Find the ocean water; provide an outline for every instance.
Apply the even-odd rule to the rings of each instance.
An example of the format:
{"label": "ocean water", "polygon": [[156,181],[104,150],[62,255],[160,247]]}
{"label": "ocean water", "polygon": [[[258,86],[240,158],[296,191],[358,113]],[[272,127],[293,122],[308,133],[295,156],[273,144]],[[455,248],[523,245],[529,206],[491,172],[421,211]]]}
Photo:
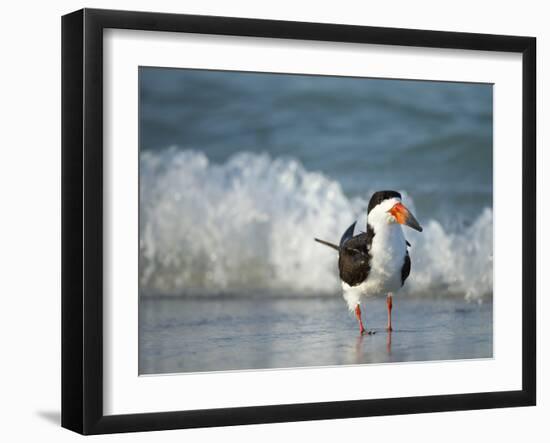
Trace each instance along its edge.
{"label": "ocean water", "polygon": [[[492,355],[492,269],[493,229],[492,196],[492,85],[421,81],[368,79],[151,68],[140,68],[139,94],[140,162],[140,367],[145,373],[233,369],[240,367],[223,363],[223,346],[209,350],[207,359],[203,354],[212,336],[205,333],[219,321],[203,313],[215,301],[232,313],[233,324],[224,323],[223,335],[234,348],[258,335],[237,334],[250,319],[245,313],[258,310],[258,304],[289,306],[307,316],[303,299],[334,312],[335,303],[342,303],[339,325],[354,337],[355,327],[340,296],[335,252],[313,241],[313,236],[336,242],[353,220],[358,220],[357,230],[365,229],[367,203],[374,190],[397,189],[425,230],[421,233],[405,229],[411,246],[412,272],[398,297],[424,301],[409,305],[409,315],[416,313],[428,325],[430,300],[471,315],[472,330],[484,330],[483,350],[451,341],[445,353],[430,345],[413,355],[394,352],[398,361]],[[258,358],[258,365],[242,362],[252,368],[341,363],[347,361],[342,356],[328,360],[314,357],[302,361],[296,354],[282,352],[280,360]],[[171,309],[165,309],[169,304],[183,321],[195,316],[207,322],[190,329],[170,329]],[[264,324],[286,328],[293,338],[287,344],[304,338],[295,323],[283,323],[278,313],[264,319]],[[195,354],[195,363],[182,365],[179,355],[164,358],[159,350],[167,348]],[[388,361],[375,351],[378,358],[363,358],[362,362]],[[466,308],[477,304],[486,308]]]}

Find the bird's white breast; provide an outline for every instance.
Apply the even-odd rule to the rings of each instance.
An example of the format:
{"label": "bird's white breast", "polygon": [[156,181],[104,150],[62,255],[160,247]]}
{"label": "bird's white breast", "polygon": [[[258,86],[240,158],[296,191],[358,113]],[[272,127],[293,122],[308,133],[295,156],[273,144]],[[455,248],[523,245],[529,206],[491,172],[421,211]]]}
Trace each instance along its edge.
{"label": "bird's white breast", "polygon": [[385,294],[389,292],[394,292],[400,289],[402,285],[401,276],[403,266],[406,252],[406,243],[401,226],[397,224],[386,225],[383,229],[375,230],[375,235],[372,241],[370,254],[372,258],[370,262],[371,266],[370,272],[364,285],[364,289],[367,295],[372,295]]}
{"label": "bird's white breast", "polygon": [[401,226],[396,224],[385,226],[376,232],[372,242],[370,251],[371,259],[370,263],[371,267],[366,281],[356,286],[350,286],[346,283],[342,281],[343,295],[351,312],[360,301],[362,297],[376,296],[398,291],[402,287],[401,274],[407,248],[406,243]]}

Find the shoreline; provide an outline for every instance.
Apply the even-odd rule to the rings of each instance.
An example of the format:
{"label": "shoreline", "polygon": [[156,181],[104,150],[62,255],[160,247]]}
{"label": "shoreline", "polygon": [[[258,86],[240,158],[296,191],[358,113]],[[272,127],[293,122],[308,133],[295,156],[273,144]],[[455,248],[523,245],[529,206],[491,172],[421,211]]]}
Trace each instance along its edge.
{"label": "shoreline", "polygon": [[[292,293],[291,291],[281,292],[283,291],[271,292],[251,289],[238,292],[225,292],[201,291],[186,293],[145,293],[142,290],[138,297],[140,301],[147,302],[157,300],[173,299],[192,300],[255,300],[260,299],[273,300],[277,299],[282,300],[310,300],[319,299],[324,300],[343,299],[341,292],[319,293],[312,292]],[[493,293],[485,294],[479,297],[467,299],[464,293],[441,293],[434,291],[428,294],[414,294],[403,292],[394,293],[394,300],[399,300],[405,298],[411,300],[463,300],[468,303],[493,303]],[[385,299],[385,295],[376,295],[363,298],[364,301]]]}
{"label": "shoreline", "polygon": [[355,318],[348,311],[343,298],[268,298],[259,296],[254,298],[163,297],[140,300],[139,357],[139,375],[156,374],[274,369],[388,363],[493,358],[493,304],[469,302],[455,298],[406,298],[394,300],[394,331],[390,334],[385,331],[386,307],[383,299],[375,299],[362,305],[367,329],[375,330],[376,334],[360,336]]}

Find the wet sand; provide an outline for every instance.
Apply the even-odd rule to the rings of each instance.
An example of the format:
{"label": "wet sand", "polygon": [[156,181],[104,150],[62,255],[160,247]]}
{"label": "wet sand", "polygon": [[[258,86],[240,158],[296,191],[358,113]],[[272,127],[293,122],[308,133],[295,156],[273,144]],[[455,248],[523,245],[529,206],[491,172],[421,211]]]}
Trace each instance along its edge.
{"label": "wet sand", "polygon": [[384,298],[371,299],[362,305],[368,329],[374,331],[373,335],[360,336],[355,319],[340,296],[329,297],[219,296],[203,297],[142,297],[140,301],[139,374],[152,374],[303,367],[416,361],[491,358],[493,354],[492,303],[490,299],[481,304],[469,303],[458,297],[394,297],[393,333],[386,332],[386,307]]}

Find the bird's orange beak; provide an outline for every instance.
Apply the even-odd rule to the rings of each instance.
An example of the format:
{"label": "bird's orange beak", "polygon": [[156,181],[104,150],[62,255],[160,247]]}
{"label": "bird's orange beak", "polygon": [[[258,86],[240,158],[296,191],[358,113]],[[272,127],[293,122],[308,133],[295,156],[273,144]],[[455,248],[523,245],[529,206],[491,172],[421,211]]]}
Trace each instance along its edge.
{"label": "bird's orange beak", "polygon": [[414,216],[402,203],[396,203],[388,212],[394,217],[399,224],[404,224],[420,232],[423,230]]}

